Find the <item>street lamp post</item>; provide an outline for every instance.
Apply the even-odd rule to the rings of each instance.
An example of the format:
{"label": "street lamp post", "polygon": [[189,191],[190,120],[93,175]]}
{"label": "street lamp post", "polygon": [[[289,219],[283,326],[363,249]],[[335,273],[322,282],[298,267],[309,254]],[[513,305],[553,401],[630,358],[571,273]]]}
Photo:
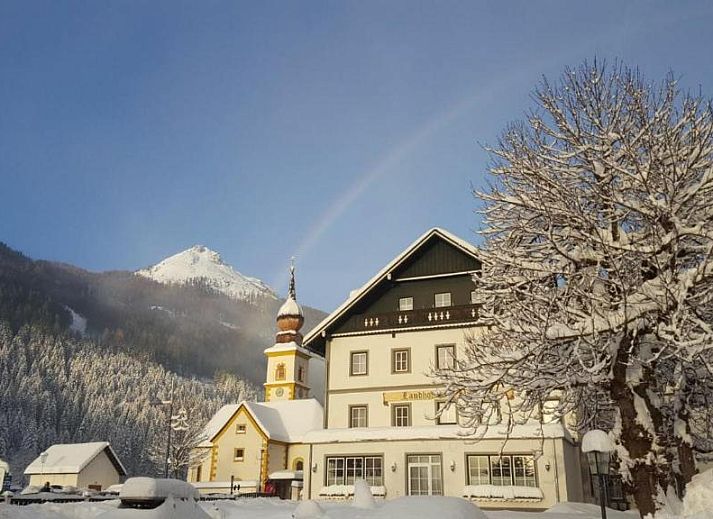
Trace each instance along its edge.
{"label": "street lamp post", "polygon": [[582,452],[586,454],[588,459],[589,464],[590,474],[598,478],[599,488],[599,496],[602,519],[607,519],[606,507],[607,495],[607,483],[606,479],[609,473],[609,469],[611,454],[614,449],[614,445],[606,432],[599,430],[591,430],[584,435],[582,439]]}

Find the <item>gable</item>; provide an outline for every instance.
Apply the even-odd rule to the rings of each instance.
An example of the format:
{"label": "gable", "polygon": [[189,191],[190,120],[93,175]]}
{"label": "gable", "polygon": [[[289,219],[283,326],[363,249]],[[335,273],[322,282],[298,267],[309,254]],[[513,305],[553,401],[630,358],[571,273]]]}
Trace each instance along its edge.
{"label": "gable", "polygon": [[256,432],[265,440],[267,440],[266,432],[262,430],[251,414],[242,403],[238,408],[215,435],[209,440],[214,444],[218,443],[221,437],[229,431],[234,431],[237,424],[240,423],[245,423],[246,427],[250,427]]}
{"label": "gable", "polygon": [[464,252],[452,244],[445,241],[440,236],[432,236],[424,245],[414,252],[408,260],[393,272],[392,277],[397,280],[405,278],[431,276],[462,272],[471,272],[480,270],[481,266],[480,262],[471,255]]}
{"label": "gable", "polygon": [[[434,228],[420,237],[369,281],[305,336],[304,346],[324,354],[327,336],[346,330],[353,331],[365,327],[364,313],[396,312],[399,292],[415,291],[420,295],[414,298],[414,309],[418,298],[422,308],[433,308],[433,293],[450,291],[448,287],[455,288],[453,305],[469,305],[472,287],[472,275],[480,271],[481,265],[474,246],[442,229]],[[469,307],[458,313],[458,319],[471,320],[475,315]],[[419,285],[406,288],[400,284],[419,280]],[[380,320],[378,325],[383,328],[386,321]]]}

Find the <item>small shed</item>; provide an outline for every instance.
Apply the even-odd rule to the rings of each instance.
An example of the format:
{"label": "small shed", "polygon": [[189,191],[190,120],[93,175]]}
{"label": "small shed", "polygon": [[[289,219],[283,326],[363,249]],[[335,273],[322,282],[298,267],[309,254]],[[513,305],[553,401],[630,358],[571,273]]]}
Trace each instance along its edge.
{"label": "small shed", "polygon": [[42,486],[47,482],[51,485],[71,486],[84,489],[100,490],[121,482],[127,474],[125,469],[108,442],[91,442],[72,444],[55,444],[42,453],[27,467],[24,474],[29,477],[29,485]]}

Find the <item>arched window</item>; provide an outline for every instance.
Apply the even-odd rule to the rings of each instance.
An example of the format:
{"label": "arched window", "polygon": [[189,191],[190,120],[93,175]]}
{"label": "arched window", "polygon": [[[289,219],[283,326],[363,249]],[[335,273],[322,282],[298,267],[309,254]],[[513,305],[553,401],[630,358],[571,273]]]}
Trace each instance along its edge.
{"label": "arched window", "polygon": [[293,462],[293,470],[296,471],[302,471],[303,469],[304,463],[302,458],[296,458]]}
{"label": "arched window", "polygon": [[284,363],[280,363],[276,365],[275,376],[275,380],[282,381],[280,380],[285,380],[286,376],[285,364]]}

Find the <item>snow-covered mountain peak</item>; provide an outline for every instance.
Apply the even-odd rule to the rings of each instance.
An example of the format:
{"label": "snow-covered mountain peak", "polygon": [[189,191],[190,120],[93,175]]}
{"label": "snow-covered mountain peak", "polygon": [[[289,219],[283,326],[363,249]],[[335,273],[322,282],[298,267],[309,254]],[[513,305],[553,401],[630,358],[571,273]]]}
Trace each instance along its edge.
{"label": "snow-covered mountain peak", "polygon": [[223,261],[219,253],[203,245],[195,245],[188,249],[165,259],[156,265],[137,271],[136,275],[142,276],[164,284],[184,284],[196,281],[201,281],[217,291],[236,299],[251,300],[258,296],[276,298],[274,291],[267,285],[259,279],[245,276]]}

